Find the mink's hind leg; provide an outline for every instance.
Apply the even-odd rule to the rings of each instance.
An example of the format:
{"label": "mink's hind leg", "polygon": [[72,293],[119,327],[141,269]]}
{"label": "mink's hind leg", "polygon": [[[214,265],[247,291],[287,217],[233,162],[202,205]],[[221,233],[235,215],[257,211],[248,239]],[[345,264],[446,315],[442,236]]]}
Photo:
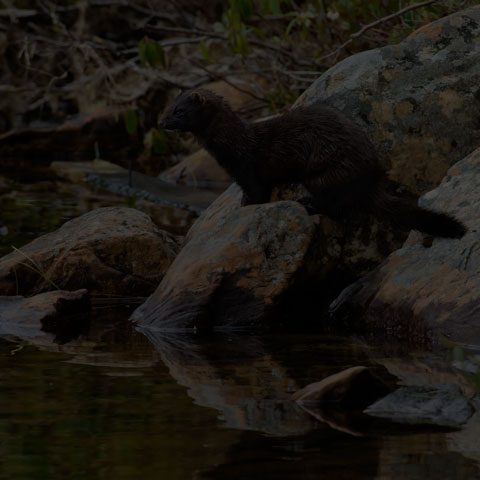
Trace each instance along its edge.
{"label": "mink's hind leg", "polygon": [[312,196],[311,203],[317,213],[325,214],[336,220],[340,220],[350,213],[355,210],[368,210],[371,194],[375,189],[375,185],[371,178],[367,179],[361,179],[350,174],[340,175],[330,172],[334,175],[324,175],[315,177],[306,181],[305,184]]}
{"label": "mink's hind leg", "polygon": [[349,200],[349,192],[345,190],[344,186],[340,185],[335,188],[330,185],[324,183],[323,179],[320,177],[307,181],[305,184],[312,196],[309,198],[301,199],[301,202],[306,208],[309,213],[316,213],[325,214],[334,219],[341,219],[345,215],[347,208],[351,203]]}

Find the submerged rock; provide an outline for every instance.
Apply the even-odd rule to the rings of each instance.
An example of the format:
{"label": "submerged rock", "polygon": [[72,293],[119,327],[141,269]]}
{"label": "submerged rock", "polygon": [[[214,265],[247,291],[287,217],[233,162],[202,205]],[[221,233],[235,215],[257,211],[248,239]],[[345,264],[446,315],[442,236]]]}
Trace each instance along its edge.
{"label": "submerged rock", "polygon": [[64,291],[55,291],[43,293],[29,298],[18,296],[0,296],[0,335],[12,335],[24,338],[37,337],[47,321],[50,324],[61,316],[88,310],[89,306],[88,292],[84,289],[72,292]]}
{"label": "submerged rock", "polygon": [[113,193],[140,200],[145,200],[161,206],[186,210],[198,214],[204,210],[217,198],[218,194],[210,191],[198,189],[186,186],[174,186],[166,182],[135,171],[130,172],[124,168],[106,161],[98,160],[83,162],[52,162],[50,168],[58,175],[76,183],[84,183],[107,190]]}
{"label": "submerged rock", "polygon": [[438,185],[448,168],[479,146],[480,130],[479,114],[480,101],[480,8],[477,6],[454,14],[422,27],[399,44],[363,52],[347,58],[324,73],[297,101],[298,106],[324,102],[341,110],[359,124],[365,130],[384,159],[384,165],[391,179],[406,185],[413,193],[422,194]]}
{"label": "submerged rock", "polygon": [[65,223],[59,230],[42,236],[18,250],[0,258],[0,293],[4,295],[29,295],[54,289],[76,290],[84,287],[94,294],[109,294],[130,296],[147,295],[153,291],[180,249],[177,238],[170,234],[157,228],[147,215],[134,209],[119,207],[108,207],[95,210]]}
{"label": "submerged rock", "polygon": [[361,329],[383,336],[390,336],[415,342],[439,342],[442,335],[451,341],[480,345],[480,259],[479,252],[480,216],[480,199],[477,193],[480,189],[480,148],[473,153],[450,169],[444,183],[420,199],[423,206],[451,213],[466,224],[469,230],[461,240],[435,238],[431,243],[425,243],[420,234],[412,232],[408,240],[402,248],[392,253],[377,269],[344,290],[330,308],[335,320],[345,322],[349,329]]}
{"label": "submerged rock", "polygon": [[459,426],[467,422],[474,412],[473,408],[465,398],[457,385],[449,383],[430,386],[411,386],[401,387],[367,408],[364,412],[370,415],[389,419],[396,422],[414,424],[425,423],[448,426]]}
{"label": "submerged rock", "polygon": [[310,384],[295,393],[291,398],[302,406],[317,405],[336,407],[345,406],[355,409],[363,408],[378,399],[384,396],[391,391],[384,381],[380,380],[371,370],[364,366],[359,366],[350,368],[329,376],[321,381]]}

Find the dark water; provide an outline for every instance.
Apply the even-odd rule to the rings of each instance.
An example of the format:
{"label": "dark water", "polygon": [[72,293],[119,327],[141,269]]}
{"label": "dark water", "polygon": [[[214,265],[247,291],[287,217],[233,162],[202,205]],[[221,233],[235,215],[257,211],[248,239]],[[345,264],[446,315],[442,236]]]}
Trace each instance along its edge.
{"label": "dark water", "polygon": [[195,217],[192,213],[176,208],[160,206],[148,201],[132,199],[113,195],[101,190],[96,190],[80,185],[71,184],[55,177],[52,172],[45,168],[33,170],[31,184],[23,172],[17,172],[18,178],[10,172],[8,178],[0,176],[0,257],[12,251],[12,245],[19,248],[43,234],[56,230],[65,222],[97,208],[109,206],[117,206],[134,207],[148,214],[158,226],[175,234],[185,234]]}
{"label": "dark water", "polygon": [[[39,330],[24,337],[0,336],[0,479],[145,479],[291,479],[480,479],[480,419],[477,413],[464,428],[456,431],[427,427],[416,428],[377,424],[366,417],[339,412],[313,412],[316,417],[298,407],[289,396],[298,389],[351,366],[370,365],[379,375],[386,376],[387,369],[406,383],[454,381],[461,384],[463,378],[451,368],[451,358],[437,357],[425,352],[399,352],[391,345],[385,350],[351,339],[310,334],[243,335],[215,334],[211,336],[143,334],[134,330],[126,320],[130,311],[103,304],[87,317],[73,318],[69,325],[78,323],[75,336],[70,332],[45,333]],[[24,171],[0,181],[0,256],[58,227],[67,220],[100,206],[130,205],[128,200],[62,182],[46,171],[34,173],[30,184]],[[171,209],[157,209],[145,204],[140,206],[161,226],[179,233],[187,229],[193,218]]]}
{"label": "dark water", "polygon": [[192,334],[146,336],[133,330],[125,319],[128,312],[106,310],[90,318],[90,327],[74,339],[40,332],[29,338],[1,338],[0,346],[0,479],[13,479],[340,479],[480,479],[480,419],[473,417],[467,426],[457,431],[439,430],[431,427],[415,428],[378,427],[367,422],[353,421],[341,413],[325,416],[330,424],[318,420],[298,407],[289,397],[295,390],[345,368],[357,365],[370,365],[382,376],[385,364],[407,375],[422,376],[432,359],[430,354],[415,352],[406,360],[384,358],[385,354],[356,340],[310,334],[243,335],[215,334],[205,337]]}

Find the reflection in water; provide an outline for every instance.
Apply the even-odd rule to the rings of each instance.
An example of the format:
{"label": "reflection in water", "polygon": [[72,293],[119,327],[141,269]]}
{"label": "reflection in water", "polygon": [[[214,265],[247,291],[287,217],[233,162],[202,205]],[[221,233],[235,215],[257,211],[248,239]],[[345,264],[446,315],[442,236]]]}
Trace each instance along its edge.
{"label": "reflection in water", "polygon": [[33,184],[19,183],[0,177],[0,256],[10,253],[13,245],[18,248],[46,233],[56,230],[65,222],[97,208],[109,206],[117,206],[134,207],[148,214],[159,227],[175,234],[185,234],[196,217],[192,213],[178,208],[166,207],[144,200],[135,200],[107,193],[101,190],[95,191],[90,188],[61,181],[55,177],[50,170],[46,169],[35,173],[45,181],[37,181]]}
{"label": "reflection in water", "polygon": [[144,332],[155,346],[161,356],[162,360],[178,383],[187,387],[190,395],[198,405],[214,408],[221,412],[221,418],[227,427],[245,430],[256,430],[271,434],[280,435],[299,434],[310,430],[316,422],[290,399],[290,394],[299,388],[294,379],[290,377],[282,366],[276,362],[268,352],[265,343],[256,337],[221,334],[196,339],[194,335],[155,334],[150,331]]}
{"label": "reflection in water", "polygon": [[289,395],[299,388],[346,368],[361,364],[376,368],[375,349],[342,338],[284,334],[262,336],[217,334],[210,336],[148,334],[148,339],[124,321],[130,312],[106,309],[97,311],[90,320],[90,329],[78,332],[76,338],[59,340],[58,335],[43,332],[35,337],[0,339],[0,478],[25,479],[59,478],[64,479],[263,479],[413,479],[478,478],[478,417],[460,431],[448,432],[377,427],[363,429],[358,437],[332,428],[298,408]]}

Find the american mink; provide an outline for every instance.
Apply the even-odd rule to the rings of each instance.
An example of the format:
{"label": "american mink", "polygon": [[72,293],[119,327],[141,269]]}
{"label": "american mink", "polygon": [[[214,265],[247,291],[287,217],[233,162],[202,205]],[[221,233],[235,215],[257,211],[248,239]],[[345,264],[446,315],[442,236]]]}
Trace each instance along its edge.
{"label": "american mink", "polygon": [[294,108],[282,115],[269,120],[253,124],[245,122],[234,113],[221,97],[207,90],[198,89],[182,93],[164,113],[159,121],[159,126],[166,129],[192,132],[200,143],[211,153],[241,187],[244,193],[243,205],[269,202],[273,187],[286,184],[303,183],[312,197],[301,201],[312,212],[324,213],[338,220],[349,212],[361,210],[391,221],[404,230],[415,229],[434,236],[461,238],[466,231],[466,227],[452,216],[423,208],[387,193],[384,186],[384,174],[373,146],[361,128],[339,111],[328,106],[318,105]]}

